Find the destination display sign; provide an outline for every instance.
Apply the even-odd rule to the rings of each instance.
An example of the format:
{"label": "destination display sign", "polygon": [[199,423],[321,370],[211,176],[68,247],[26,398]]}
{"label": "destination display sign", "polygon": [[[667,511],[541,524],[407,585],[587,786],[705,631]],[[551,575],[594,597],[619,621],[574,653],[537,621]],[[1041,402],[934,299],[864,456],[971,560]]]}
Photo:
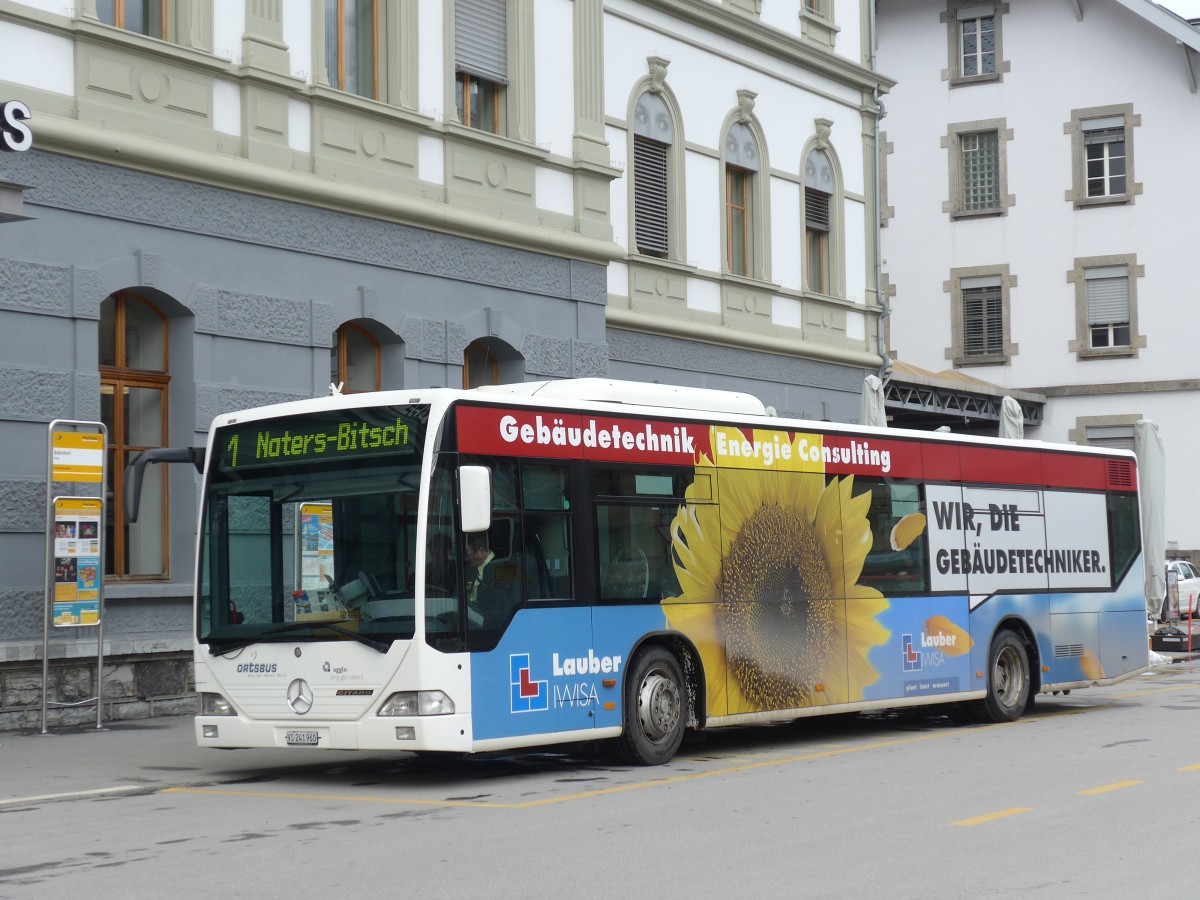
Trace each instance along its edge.
{"label": "destination display sign", "polygon": [[292,417],[280,417],[227,426],[219,429],[214,445],[219,470],[230,474],[263,467],[308,465],[316,463],[417,455],[423,442],[428,416],[428,407],[382,407],[366,409],[339,410]]}

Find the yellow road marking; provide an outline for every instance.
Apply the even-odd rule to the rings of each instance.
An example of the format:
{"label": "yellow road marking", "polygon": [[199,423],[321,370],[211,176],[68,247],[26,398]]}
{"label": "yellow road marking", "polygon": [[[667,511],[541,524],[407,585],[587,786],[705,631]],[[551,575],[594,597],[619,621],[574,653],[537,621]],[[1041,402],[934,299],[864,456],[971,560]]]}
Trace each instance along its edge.
{"label": "yellow road marking", "polygon": [[988,814],[962,820],[951,823],[952,825],[957,826],[969,827],[989,822],[1008,817],[1033,811],[1033,808],[1021,807],[1015,807]]}
{"label": "yellow road marking", "polygon": [[248,791],[216,788],[167,788],[162,793],[201,794],[264,798],[376,803],[438,807],[460,807],[498,809],[525,809],[610,795],[640,789],[665,786],[717,776],[746,772],[769,767],[802,762],[903,745],[928,740],[946,735],[949,731],[931,734],[914,736],[853,747],[842,747],[795,756],[775,758],[670,777],[515,803],[443,800],[290,792]]}
{"label": "yellow road marking", "polygon": [[1096,795],[1145,783],[1139,780],[1127,780],[1089,789],[1078,791],[1076,795]]}
{"label": "yellow road marking", "polygon": [[1200,771],[1200,764],[1195,764],[1186,766],[1180,768],[1179,771]]}
{"label": "yellow road marking", "polygon": [[1197,685],[1193,684],[1186,684],[1166,687],[1153,688],[1139,691],[1132,691],[1121,695],[1122,698],[1127,697],[1138,697],[1158,693],[1179,691],[1189,689],[1195,689]]}

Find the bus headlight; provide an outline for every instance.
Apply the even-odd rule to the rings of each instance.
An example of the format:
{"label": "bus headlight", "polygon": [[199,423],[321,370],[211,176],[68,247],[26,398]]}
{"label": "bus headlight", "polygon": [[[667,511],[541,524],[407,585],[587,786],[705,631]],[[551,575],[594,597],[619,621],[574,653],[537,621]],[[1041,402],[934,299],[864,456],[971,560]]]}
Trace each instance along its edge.
{"label": "bus headlight", "polygon": [[451,698],[442,691],[433,689],[433,691],[399,692],[392,694],[380,707],[379,716],[425,716],[454,714],[455,705]]}
{"label": "bus headlight", "polygon": [[200,693],[199,700],[200,714],[208,716],[234,716],[236,713],[229,701],[221,695],[216,693]]}

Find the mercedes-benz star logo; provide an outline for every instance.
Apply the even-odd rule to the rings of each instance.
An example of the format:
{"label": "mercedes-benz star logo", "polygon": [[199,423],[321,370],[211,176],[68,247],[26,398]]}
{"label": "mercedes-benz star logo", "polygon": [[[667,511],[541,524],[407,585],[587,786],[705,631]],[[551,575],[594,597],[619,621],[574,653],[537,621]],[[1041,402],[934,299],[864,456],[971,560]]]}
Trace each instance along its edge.
{"label": "mercedes-benz star logo", "polygon": [[287,704],[298,715],[303,715],[311,710],[313,702],[313,693],[308,683],[303,679],[292,680],[287,689]]}

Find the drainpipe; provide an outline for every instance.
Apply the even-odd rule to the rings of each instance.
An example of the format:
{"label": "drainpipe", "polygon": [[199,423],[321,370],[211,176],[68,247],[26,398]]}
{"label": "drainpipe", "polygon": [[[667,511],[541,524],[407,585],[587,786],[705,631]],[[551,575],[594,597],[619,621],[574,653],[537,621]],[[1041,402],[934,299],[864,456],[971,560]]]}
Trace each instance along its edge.
{"label": "drainpipe", "polygon": [[[880,133],[880,121],[886,114],[879,85],[875,84],[872,95],[876,110],[874,121],[874,151],[873,165],[875,208],[874,226],[876,231],[876,239],[874,243],[874,272],[877,301],[881,308],[877,332],[877,349],[882,361],[877,374],[886,387],[888,379],[887,374],[892,362],[887,355],[884,333],[884,321],[890,317],[890,303],[883,290],[882,266],[882,238],[881,234],[882,204],[881,190],[882,186]],[[877,32],[876,9],[878,0],[872,0],[868,5],[869,17],[870,69],[877,74]]]}

